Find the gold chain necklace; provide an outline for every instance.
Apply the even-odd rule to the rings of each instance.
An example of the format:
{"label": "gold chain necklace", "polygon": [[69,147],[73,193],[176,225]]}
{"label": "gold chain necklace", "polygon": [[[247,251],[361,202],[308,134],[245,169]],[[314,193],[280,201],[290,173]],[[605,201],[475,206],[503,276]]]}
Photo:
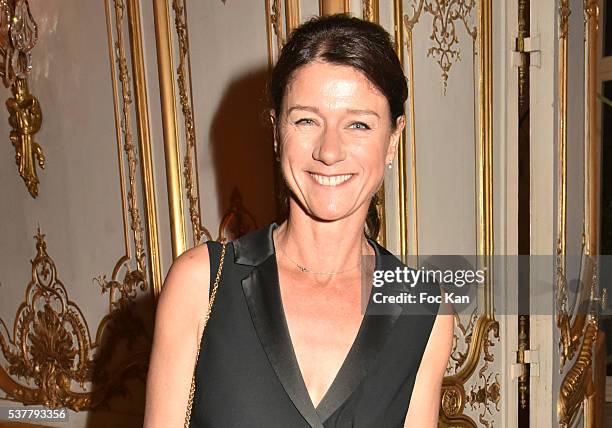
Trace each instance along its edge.
{"label": "gold chain necklace", "polygon": [[319,272],[313,271],[309,268],[301,265],[295,261],[287,254],[283,248],[279,246],[280,249],[284,256],[296,266],[301,272],[314,274],[317,275],[336,275],[344,273],[355,269],[361,266],[361,257],[360,262],[356,265],[350,268],[335,272]]}

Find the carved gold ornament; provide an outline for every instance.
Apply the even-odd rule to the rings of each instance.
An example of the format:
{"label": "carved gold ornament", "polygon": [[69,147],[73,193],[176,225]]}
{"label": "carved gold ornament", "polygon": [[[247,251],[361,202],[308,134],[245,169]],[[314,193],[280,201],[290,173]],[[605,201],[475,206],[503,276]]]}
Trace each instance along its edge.
{"label": "carved gold ornament", "polygon": [[[478,189],[477,198],[477,222],[479,226],[477,240],[477,251],[480,267],[486,271],[483,293],[482,307],[479,301],[480,312],[474,322],[474,312],[469,319],[467,325],[459,326],[461,332],[472,331],[464,338],[467,349],[464,353],[455,354],[449,365],[454,360],[460,368],[453,374],[444,378],[442,388],[442,404],[440,408],[440,425],[445,426],[477,427],[477,422],[465,413],[465,409],[468,404],[472,410],[479,412],[478,421],[482,426],[493,427],[494,411],[499,414],[499,405],[501,398],[501,387],[498,370],[493,364],[495,360],[495,354],[491,348],[500,341],[499,324],[494,315],[493,287],[492,278],[494,278],[492,257],[494,252],[493,193],[492,189],[493,171],[492,153],[493,155],[492,116],[490,112],[493,107],[492,94],[493,89],[492,62],[492,17],[493,5],[492,0],[479,0],[478,27],[479,75],[479,132],[476,147],[477,160],[479,164],[477,180]],[[452,4],[467,6],[466,2],[440,1],[439,5],[449,11]],[[474,373],[479,375],[468,394],[464,387],[472,378]],[[419,19],[414,16],[406,18],[414,24]],[[470,9],[475,5],[470,1]],[[414,8],[415,14],[420,9]]]}
{"label": "carved gold ornament", "polygon": [[[0,348],[7,364],[0,369],[0,387],[7,393],[3,399],[29,404],[41,404],[51,408],[64,407],[77,411],[93,408],[105,402],[114,395],[124,392],[124,382],[130,378],[145,378],[147,369],[149,339],[142,322],[131,313],[130,307],[135,297],[136,286],[145,287],[142,272],[126,270],[122,279],[118,279],[120,268],[116,269],[110,282],[102,281],[102,292],[109,292],[111,311],[100,323],[93,342],[83,314],[75,302],[71,301],[65,287],[59,278],[55,264],[47,252],[47,245],[40,228],[35,236],[37,253],[32,262],[32,278],[26,287],[25,300],[18,308],[15,318],[12,338],[4,321],[0,319]],[[129,358],[116,358],[122,343],[139,350],[132,353]]]}
{"label": "carved gold ornament", "polygon": [[584,263],[581,267],[580,286],[573,308],[568,303],[568,290],[566,274],[566,234],[567,198],[568,84],[568,51],[570,4],[568,0],[561,0],[558,7],[559,29],[559,76],[558,85],[559,123],[558,134],[559,148],[558,152],[557,235],[555,268],[556,320],[559,331],[559,364],[562,375],[567,364],[572,364],[561,382],[557,403],[557,414],[559,426],[566,428],[572,425],[582,410],[586,426],[591,426],[594,406],[593,352],[598,332],[598,314],[597,301],[606,300],[596,298],[598,287],[598,225],[599,211],[598,200],[600,177],[599,155],[601,142],[598,137],[596,116],[598,106],[596,100],[597,89],[598,31],[599,8],[597,0],[585,0],[583,5],[584,27],[579,29],[579,34],[585,36],[586,65],[586,115],[585,125],[586,129],[584,175],[584,226],[583,241]]}
{"label": "carved gold ornament", "polygon": [[42,119],[42,112],[39,101],[29,92],[27,77],[32,67],[31,62],[31,51],[37,43],[38,37],[38,31],[37,26],[31,14],[27,0],[0,0],[0,72],[4,85],[11,90],[13,96],[6,101],[6,106],[9,113],[9,124],[11,125],[10,140],[15,149],[15,158],[19,173],[32,197],[37,197],[39,180],[37,175],[36,164],[42,169],[45,165],[45,158],[41,147],[34,139],[34,135],[40,130]]}
{"label": "carved gold ornament", "polygon": [[180,103],[183,116],[186,141],[185,153],[183,163],[183,173],[185,180],[185,188],[187,199],[189,203],[189,217],[191,222],[193,241],[194,245],[201,243],[203,237],[211,241],[213,235],[203,226],[199,206],[199,197],[195,169],[196,138],[195,125],[191,98],[188,88],[190,84],[188,75],[189,51],[189,38],[184,0],[173,0],[172,7],[175,14],[175,27],[179,49],[179,63],[176,69]]}
{"label": "carved gold ornament", "polygon": [[[464,364],[467,358],[469,346],[475,325],[479,317],[478,310],[478,306],[476,306],[470,315],[465,325],[458,314],[454,315],[456,330],[458,330],[460,334],[459,336],[455,330],[453,334],[453,346],[449,362],[446,373],[451,375],[458,372]],[[463,350],[459,348],[459,343],[460,337],[464,339]]]}
{"label": "carved gold ornament", "polygon": [[404,15],[404,25],[406,30],[411,32],[418,21],[423,11],[429,13],[433,20],[430,38],[434,44],[427,50],[427,56],[435,58],[442,71],[442,78],[445,95],[447,90],[449,74],[453,64],[461,60],[461,54],[458,48],[459,39],[457,33],[457,22],[461,21],[475,44],[478,31],[476,26],[470,27],[468,21],[476,5],[476,0],[411,0],[411,7],[412,13]]}
{"label": "carved gold ornament", "polygon": [[271,70],[285,42],[285,39],[283,33],[281,0],[265,0],[266,26],[268,50],[268,64],[269,70]]}
{"label": "carved gold ornament", "polygon": [[[486,373],[494,361],[494,356],[490,349],[499,339],[499,326],[498,322],[486,316],[479,317],[473,330],[473,334],[466,340],[469,345],[468,354],[465,358],[465,364],[456,374],[444,377],[442,388],[442,400],[440,410],[440,422],[446,426],[459,426],[476,427],[475,422],[468,416],[463,413],[467,405],[480,411],[479,422],[485,426],[493,426],[488,418],[492,414],[491,407],[499,411],[499,404],[501,397],[501,387],[498,374]],[[472,386],[469,395],[465,389],[465,383],[470,379],[477,368],[482,356],[482,364],[478,372],[480,384]]]}
{"label": "carved gold ornament", "polygon": [[569,427],[572,421],[586,398],[590,397],[594,392],[592,361],[593,349],[597,335],[598,330],[596,317],[589,317],[584,333],[584,336],[576,362],[564,378],[560,388],[559,397],[557,404],[557,415],[560,427],[565,428]]}
{"label": "carved gold ornament", "polygon": [[362,0],[363,19],[370,22],[379,23],[379,0]]}

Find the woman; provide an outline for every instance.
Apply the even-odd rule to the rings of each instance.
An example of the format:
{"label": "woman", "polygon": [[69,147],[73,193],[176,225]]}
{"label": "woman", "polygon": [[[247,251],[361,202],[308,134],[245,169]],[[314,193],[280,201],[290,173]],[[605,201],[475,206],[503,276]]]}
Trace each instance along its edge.
{"label": "woman", "polygon": [[220,260],[220,244],[211,242],[187,251],[173,263],[159,299],[147,389],[146,428],[183,426],[198,340],[202,345],[196,368],[196,388],[191,419],[192,427],[436,427],[441,385],[451,349],[453,316],[434,313],[418,316],[403,316],[400,305],[383,315],[373,315],[370,300],[364,316],[361,305],[363,272],[371,279],[372,267],[362,267],[363,254],[372,256],[378,269],[393,269],[402,264],[372,239],[378,230],[374,198],[383,181],[384,166],[392,163],[405,122],[406,81],[388,34],[377,25],[341,15],[313,19],[295,30],[283,49],[269,84],[275,151],[288,192],[288,217],[281,225],[272,224],[228,244],[216,300],[202,339],[202,326],[210,284]]}

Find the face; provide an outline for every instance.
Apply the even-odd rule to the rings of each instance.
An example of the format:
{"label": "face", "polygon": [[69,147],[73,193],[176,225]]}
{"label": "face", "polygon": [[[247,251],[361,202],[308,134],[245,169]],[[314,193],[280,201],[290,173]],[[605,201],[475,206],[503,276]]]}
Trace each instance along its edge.
{"label": "face", "polygon": [[291,209],[295,208],[295,202],[310,216],[325,221],[335,221],[359,212],[365,219],[371,198],[382,184],[385,165],[391,163],[395,154],[398,140],[404,126],[403,115],[393,125],[387,99],[361,72],[351,67],[318,62],[313,62],[298,69],[285,92],[283,104],[280,112],[273,112],[272,117],[275,128],[275,147],[279,151],[282,174],[292,194]]}

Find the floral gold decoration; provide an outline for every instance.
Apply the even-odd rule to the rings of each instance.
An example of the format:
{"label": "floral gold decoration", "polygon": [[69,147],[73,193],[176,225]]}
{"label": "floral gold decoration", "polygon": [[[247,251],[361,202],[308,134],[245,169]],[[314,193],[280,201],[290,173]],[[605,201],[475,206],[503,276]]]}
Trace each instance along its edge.
{"label": "floral gold decoration", "polygon": [[32,68],[31,57],[31,51],[38,41],[38,29],[31,13],[27,0],[0,0],[0,75],[5,86],[11,90],[12,96],[6,102],[6,106],[9,113],[9,123],[12,128],[9,138],[15,149],[15,160],[18,167],[18,171],[32,197],[37,198],[39,181],[36,168],[36,163],[42,169],[45,165],[45,157],[41,147],[34,139],[34,135],[40,130],[42,122],[42,112],[40,104],[36,97],[29,92],[27,77]]}
{"label": "floral gold decoration", "polygon": [[266,5],[266,22],[268,42],[268,65],[270,70],[271,70],[275,62],[276,57],[278,56],[284,44],[283,27],[282,29],[281,0],[266,0],[265,7]]}
{"label": "floral gold decoration", "polygon": [[[501,386],[498,378],[498,374],[486,373],[494,359],[494,355],[489,348],[499,341],[499,325],[497,321],[486,316],[479,317],[473,330],[472,336],[468,340],[470,344],[463,368],[455,374],[445,377],[443,381],[440,411],[440,422],[445,426],[456,426],[477,427],[476,423],[468,416],[463,413],[467,404],[472,408],[480,410],[479,422],[486,426],[493,426],[487,418],[491,414],[491,406],[498,408],[501,397]],[[481,355],[483,363],[478,373],[481,384],[472,386],[470,393],[466,394],[465,385],[476,371]]]}
{"label": "floral gold decoration", "polygon": [[468,22],[476,5],[476,0],[411,0],[412,13],[404,16],[405,30],[412,32],[414,26],[418,21],[423,11],[430,14],[433,20],[430,38],[434,44],[427,50],[427,56],[436,58],[442,72],[443,89],[446,95],[449,74],[453,64],[461,60],[461,54],[457,46],[459,39],[457,33],[457,22],[461,21],[475,44],[477,37],[477,27],[471,27]]}
{"label": "floral gold decoration", "polygon": [[183,163],[186,195],[189,203],[189,216],[191,221],[193,241],[194,245],[201,243],[204,236],[208,240],[212,239],[210,232],[203,226],[199,206],[199,198],[195,160],[196,148],[196,139],[195,124],[193,112],[189,76],[188,78],[189,60],[189,38],[184,0],[173,0],[172,5],[175,15],[175,28],[177,36],[179,51],[179,63],[176,69],[180,103],[183,116],[186,141],[185,153]]}
{"label": "floral gold decoration", "polygon": [[446,373],[451,374],[457,373],[461,368],[465,362],[468,354],[467,350],[463,351],[459,349],[459,343],[460,337],[463,338],[465,342],[466,348],[469,347],[474,327],[479,317],[478,310],[478,306],[476,306],[470,315],[466,324],[463,323],[459,315],[455,313],[455,325],[460,334],[460,336],[455,331],[453,337],[453,349],[451,353],[448,367]]}
{"label": "floral gold decoration", "polygon": [[[50,407],[64,407],[77,411],[92,409],[108,404],[111,397],[128,392],[127,382],[133,379],[145,381],[151,338],[142,321],[134,312],[135,300],[157,280],[155,272],[159,272],[154,201],[147,198],[147,192],[153,192],[149,155],[148,118],[143,113],[146,92],[143,81],[138,2],[134,0],[113,0],[105,0],[105,8],[116,127],[124,227],[125,253],[119,257],[110,275],[98,275],[93,282],[102,293],[108,295],[108,311],[98,325],[93,336],[77,303],[71,300],[67,290],[59,277],[58,268],[48,252],[45,237],[39,229],[36,235],[36,256],[31,262],[31,279],[26,288],[25,299],[17,310],[11,335],[4,321],[0,319],[0,349],[6,362],[0,369],[0,387],[5,393],[5,399],[28,404],[40,404]],[[140,162],[141,168],[143,202],[146,208],[149,242],[145,242],[144,228],[138,200],[137,166]],[[131,57],[128,61],[124,41],[126,10],[129,27]],[[151,258],[151,275],[147,275],[147,258]],[[138,124],[138,142],[133,131],[135,120]],[[133,66],[134,78],[130,78],[128,63]],[[141,158],[137,150],[138,144],[141,149]],[[131,95],[135,94],[135,107]]]}
{"label": "floral gold decoration", "polygon": [[582,343],[576,361],[563,380],[560,388],[559,397],[557,404],[557,415],[560,428],[568,428],[582,405],[584,400],[593,394],[593,380],[592,363],[593,349],[598,330],[596,317],[589,317],[586,326]]}
{"label": "floral gold decoration", "polygon": [[[477,251],[479,255],[479,265],[486,273],[483,289],[483,299],[481,311],[474,322],[475,312],[471,316],[467,325],[459,328],[463,334],[471,330],[464,338],[467,349],[464,353],[454,353],[456,364],[461,368],[453,374],[444,378],[442,389],[442,402],[440,408],[440,422],[442,426],[476,427],[478,423],[465,413],[466,405],[479,412],[478,422],[484,426],[493,426],[493,410],[499,411],[499,405],[501,398],[501,385],[499,381],[499,374],[491,370],[496,357],[492,348],[499,340],[499,323],[494,318],[493,285],[493,268],[492,257],[494,253],[493,208],[493,139],[492,108],[493,104],[492,45],[492,0],[478,0],[478,26],[470,33],[478,40],[479,63],[479,130],[476,148],[478,170],[477,191],[477,220],[478,228]],[[472,10],[476,2],[451,2],[438,3],[448,11],[452,11],[451,6],[463,5],[458,10]],[[464,387],[477,371],[478,375],[477,383],[472,385],[468,395]],[[416,19],[412,16],[411,20],[416,24]],[[430,7],[428,12],[435,10]]]}
{"label": "floral gold decoration", "polygon": [[379,21],[379,0],[362,0],[363,19],[367,21],[378,23]]}
{"label": "floral gold decoration", "polygon": [[[559,331],[559,341],[558,345],[560,374],[564,374],[565,365],[572,364],[561,381],[557,403],[557,416],[560,427],[566,428],[573,425],[582,409],[584,421],[592,421],[594,385],[593,372],[593,351],[598,333],[598,310],[595,305],[598,288],[598,264],[597,260],[599,232],[598,225],[599,207],[598,203],[600,166],[599,162],[600,144],[596,127],[597,104],[596,100],[597,86],[598,30],[599,9],[597,0],[585,0],[583,7],[585,29],[580,28],[580,34],[585,34],[586,68],[586,140],[584,180],[585,184],[583,249],[585,261],[581,267],[581,286],[572,309],[568,303],[568,288],[566,274],[566,240],[567,194],[568,60],[569,18],[571,13],[569,0],[561,0],[558,7],[559,27],[559,63],[558,84],[559,122],[558,135],[559,147],[558,154],[557,233],[555,266],[556,322]],[[577,305],[578,309],[576,316],[572,316]]]}
{"label": "floral gold decoration", "polygon": [[[141,271],[127,271],[121,280],[116,269],[110,282],[105,281],[102,290],[110,294],[111,310],[100,324],[93,341],[81,309],[69,297],[65,287],[59,278],[56,265],[48,253],[44,235],[39,228],[35,236],[37,253],[32,262],[31,279],[26,288],[25,301],[17,308],[12,337],[4,321],[0,319],[0,348],[7,363],[5,368],[0,368],[0,386],[6,393],[4,399],[29,404],[40,404],[51,408],[64,407],[77,411],[94,408],[106,402],[113,396],[125,392],[124,383],[126,379],[137,378],[144,380],[147,368],[149,339],[142,322],[131,313],[130,306],[136,295],[136,287],[144,288],[146,283]],[[123,343],[134,349],[129,358],[111,364],[111,357]]]}

